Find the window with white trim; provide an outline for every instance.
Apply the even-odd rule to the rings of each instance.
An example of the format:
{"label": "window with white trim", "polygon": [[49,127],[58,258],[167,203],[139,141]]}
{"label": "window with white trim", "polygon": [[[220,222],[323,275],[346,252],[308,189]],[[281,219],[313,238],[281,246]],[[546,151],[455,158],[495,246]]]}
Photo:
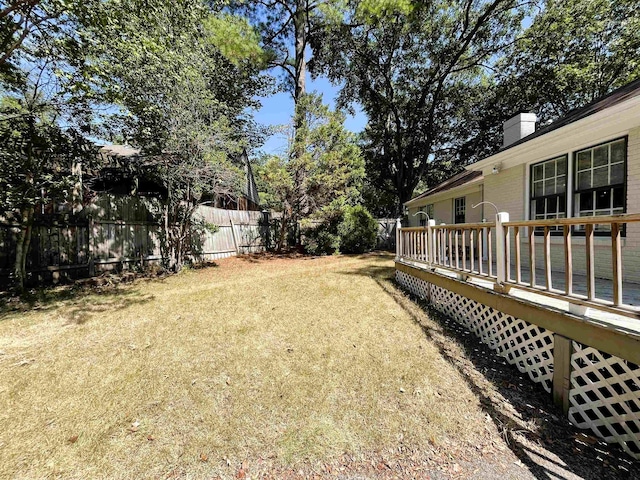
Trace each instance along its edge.
{"label": "window with white trim", "polygon": [[[585,216],[624,214],[625,205],[626,138],[613,141],[575,152],[575,167],[574,210],[576,217]],[[595,231],[606,231],[610,230],[610,225],[595,225]]]}
{"label": "window with white trim", "polygon": [[[429,204],[425,206],[425,211],[428,216],[429,219],[434,220],[435,220],[434,213],[434,204]],[[427,218],[426,217],[422,220],[424,221],[423,225],[426,225]]]}
{"label": "window with white trim", "polygon": [[[567,155],[558,157],[531,165],[530,178],[530,218],[537,220],[553,219],[566,217]],[[555,230],[560,227],[554,227]]]}
{"label": "window with white trim", "polygon": [[459,197],[454,200],[454,223],[465,223],[466,209],[466,197]]}

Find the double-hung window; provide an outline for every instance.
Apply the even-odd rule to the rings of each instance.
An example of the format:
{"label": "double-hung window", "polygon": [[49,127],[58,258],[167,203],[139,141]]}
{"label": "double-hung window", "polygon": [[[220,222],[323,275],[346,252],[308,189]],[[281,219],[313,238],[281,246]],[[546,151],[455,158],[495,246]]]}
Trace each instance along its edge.
{"label": "double-hung window", "polygon": [[420,225],[422,226],[426,226],[427,224],[427,219],[434,220],[434,205],[432,204],[428,204],[427,206],[426,204],[424,211],[427,215],[428,216],[422,215],[421,216],[420,221]]}
{"label": "double-hung window", "polygon": [[[578,151],[575,155],[575,187],[574,206],[575,216],[589,216],[623,214],[625,209],[625,175],[626,153],[626,139],[621,139]],[[605,231],[610,229],[610,225],[596,225],[595,230]]]}
{"label": "double-hung window", "polygon": [[[567,155],[562,156],[551,159],[532,165],[530,175],[531,182],[530,187],[531,196],[530,213],[530,218],[538,220],[565,218],[566,216]],[[554,227],[555,230],[560,227]]]}
{"label": "double-hung window", "polygon": [[455,198],[454,203],[454,223],[465,223],[466,211],[466,197],[458,197],[460,198]]}
{"label": "double-hung window", "polygon": [[429,217],[429,219],[434,220],[435,220],[434,215],[434,204],[429,204],[427,205],[426,206],[426,212]]}

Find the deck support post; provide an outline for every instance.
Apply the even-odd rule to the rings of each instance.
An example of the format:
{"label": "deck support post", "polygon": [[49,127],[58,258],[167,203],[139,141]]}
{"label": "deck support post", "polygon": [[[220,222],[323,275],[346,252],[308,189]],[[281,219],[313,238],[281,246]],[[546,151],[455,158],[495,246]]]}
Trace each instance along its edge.
{"label": "deck support post", "polygon": [[552,391],[554,404],[561,409],[565,415],[569,412],[569,396],[571,385],[571,358],[573,351],[573,342],[570,338],[554,333],[554,346],[553,355],[554,359],[553,384]]}
{"label": "deck support post", "polygon": [[509,212],[498,212],[496,216],[496,262],[497,284],[502,285],[507,281],[507,263],[508,259],[506,257],[506,237],[504,223],[509,222]]}

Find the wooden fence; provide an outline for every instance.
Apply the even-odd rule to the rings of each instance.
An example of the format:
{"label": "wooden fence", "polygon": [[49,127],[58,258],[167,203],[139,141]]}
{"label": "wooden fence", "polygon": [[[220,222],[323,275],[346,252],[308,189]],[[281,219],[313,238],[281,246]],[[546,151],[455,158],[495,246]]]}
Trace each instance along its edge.
{"label": "wooden fence", "polygon": [[266,241],[263,237],[265,233],[265,227],[267,220],[262,212],[254,211],[246,211],[226,210],[204,206],[200,206],[195,214],[206,222],[218,227],[216,233],[206,232],[200,250],[197,254],[200,261],[209,261],[236,255],[263,251],[266,246]]}
{"label": "wooden fence", "polygon": [[[72,278],[88,277],[113,269],[124,269],[161,262],[162,258],[160,243],[161,227],[157,220],[160,207],[154,199],[113,195],[100,195],[78,215],[63,210],[53,215],[37,215],[33,228],[32,237],[27,259],[27,270],[31,283],[55,281],[61,276]],[[207,231],[195,245],[193,261],[209,261],[242,253],[258,252],[265,248],[265,241],[261,236],[263,215],[259,212],[225,210],[207,206],[199,206],[196,216],[219,228],[213,233]],[[15,256],[15,245],[19,229],[17,225],[0,222],[0,285],[9,283]]]}
{"label": "wooden fence", "polygon": [[392,251],[395,250],[396,238],[396,227],[397,219],[389,218],[380,218],[376,220],[378,224],[378,232],[376,248],[382,250],[388,250]]}

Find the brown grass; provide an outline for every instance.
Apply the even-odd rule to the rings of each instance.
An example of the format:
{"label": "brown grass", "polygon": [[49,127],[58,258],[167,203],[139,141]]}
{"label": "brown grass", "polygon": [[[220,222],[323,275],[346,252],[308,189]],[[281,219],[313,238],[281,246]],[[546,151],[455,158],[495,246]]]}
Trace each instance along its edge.
{"label": "brown grass", "polygon": [[221,261],[219,266],[186,272],[163,280],[142,281],[97,293],[82,293],[62,300],[55,292],[26,311],[6,311],[0,314],[0,478],[70,477],[74,478],[111,477],[115,478],[234,475],[242,463],[276,469],[322,464],[346,454],[361,460],[371,452],[418,452],[430,446],[474,443],[483,434],[485,419],[477,399],[459,373],[424,335],[410,313],[393,300],[391,278],[393,264],[390,256],[373,255],[365,257],[349,257],[272,259],[242,258]]}

